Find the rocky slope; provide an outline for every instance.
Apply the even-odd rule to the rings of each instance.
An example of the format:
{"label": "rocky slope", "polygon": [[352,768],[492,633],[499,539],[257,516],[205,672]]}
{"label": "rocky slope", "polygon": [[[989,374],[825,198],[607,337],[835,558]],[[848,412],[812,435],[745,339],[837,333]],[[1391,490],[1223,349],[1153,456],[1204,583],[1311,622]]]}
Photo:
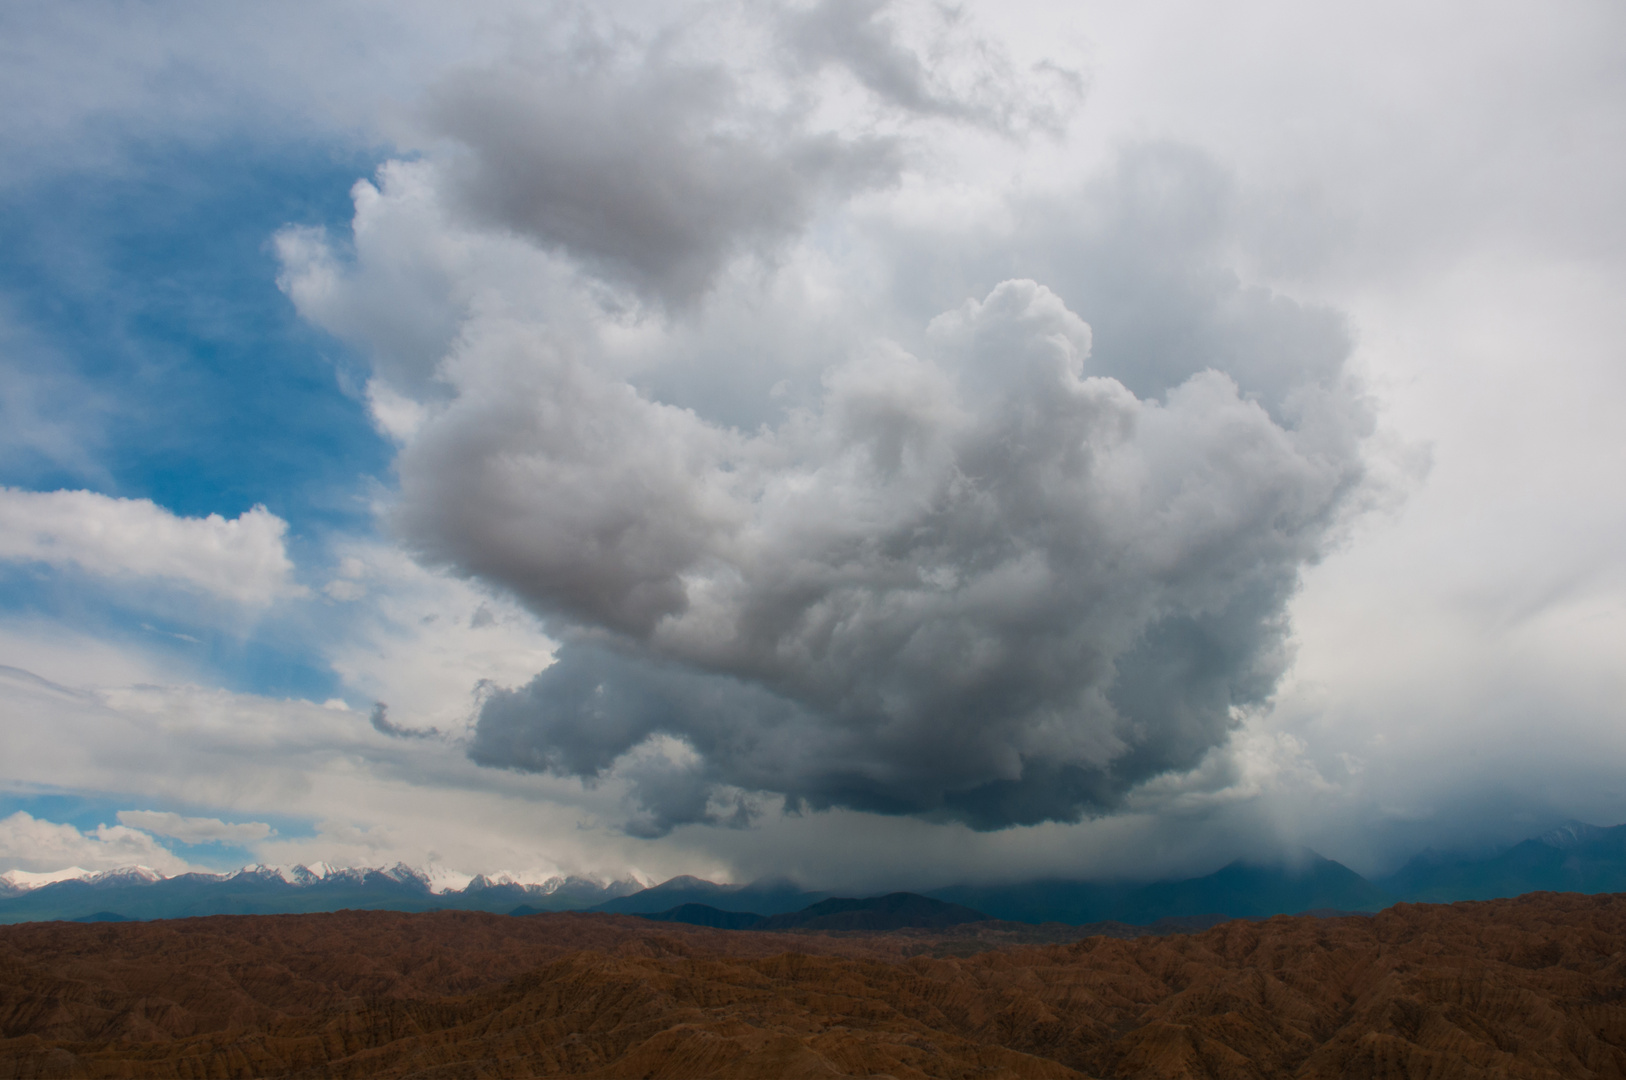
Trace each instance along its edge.
{"label": "rocky slope", "polygon": [[991,950],[964,957],[926,955],[978,926],[882,935],[738,932],[602,915],[493,916],[475,913],[343,912],[323,915],[224,917],[141,924],[40,924],[0,928],[0,1077],[367,1076],[577,1076],[1306,1077],[1618,1077],[1626,1075],[1626,896],[1536,895],[1510,901],[1397,907],[1370,917],[1230,922],[1196,934]]}

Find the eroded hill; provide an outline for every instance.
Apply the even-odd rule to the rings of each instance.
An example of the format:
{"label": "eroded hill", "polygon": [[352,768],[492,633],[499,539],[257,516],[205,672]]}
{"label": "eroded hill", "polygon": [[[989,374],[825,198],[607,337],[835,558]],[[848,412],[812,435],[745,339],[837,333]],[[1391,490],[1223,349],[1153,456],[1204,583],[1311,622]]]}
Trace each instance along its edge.
{"label": "eroded hill", "polygon": [[736,932],[603,915],[495,916],[471,913],[343,912],[323,915],[227,917],[140,924],[29,924],[0,930],[0,1076],[572,1076],[1309,1077],[1618,1077],[1626,1075],[1626,896],[1536,895],[1515,900],[1440,906],[1401,905],[1372,917],[1231,922],[1197,934],[989,950],[972,956],[910,955],[954,950],[975,928],[870,935]]}

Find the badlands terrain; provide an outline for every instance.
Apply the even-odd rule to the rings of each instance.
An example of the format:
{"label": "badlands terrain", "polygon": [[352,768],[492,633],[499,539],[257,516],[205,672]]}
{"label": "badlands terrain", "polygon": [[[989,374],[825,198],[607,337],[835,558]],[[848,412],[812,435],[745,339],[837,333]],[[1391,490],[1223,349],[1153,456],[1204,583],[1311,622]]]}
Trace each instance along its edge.
{"label": "badlands terrain", "polygon": [[1397,906],[1372,916],[1231,921],[1197,933],[1023,944],[1069,930],[991,923],[880,933],[731,931],[605,914],[496,915],[476,912],[370,912],[216,917],[136,923],[33,923],[0,928],[0,1077],[838,1077],[1425,1077],[1429,1078],[1626,1076],[1626,896],[1539,893],[1512,900]]}

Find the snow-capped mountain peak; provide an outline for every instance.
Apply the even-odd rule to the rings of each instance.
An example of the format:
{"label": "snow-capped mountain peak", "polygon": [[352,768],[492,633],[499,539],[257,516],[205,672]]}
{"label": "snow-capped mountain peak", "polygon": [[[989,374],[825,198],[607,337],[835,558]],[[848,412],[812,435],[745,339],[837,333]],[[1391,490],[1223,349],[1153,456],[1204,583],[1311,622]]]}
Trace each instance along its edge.
{"label": "snow-capped mountain peak", "polygon": [[473,875],[449,869],[441,866],[431,865],[423,871],[430,891],[438,895],[453,892],[463,892],[473,880]]}
{"label": "snow-capped mountain peak", "polygon": [[334,878],[350,877],[358,879],[362,875],[371,871],[367,868],[347,868],[335,867],[325,862],[319,861],[311,864],[279,865],[256,864],[244,867],[226,877],[245,875],[266,878],[275,878],[294,886],[308,886]]}
{"label": "snow-capped mountain peak", "polygon": [[130,884],[149,884],[166,879],[166,875],[150,867],[135,865],[100,871],[92,871],[76,866],[48,872],[32,872],[14,869],[0,873],[0,892],[16,894],[63,882],[78,881],[94,886]]}
{"label": "snow-capped mountain peak", "polygon": [[85,880],[94,885],[113,884],[149,884],[167,879],[168,876],[152,868],[140,865],[117,868],[89,875]]}
{"label": "snow-capped mountain peak", "polygon": [[553,870],[499,871],[488,874],[469,874],[435,864],[423,869],[398,862],[390,867],[339,867],[322,861],[310,864],[282,865],[254,864],[228,873],[193,872],[174,879],[147,866],[131,866],[96,872],[75,866],[52,872],[12,870],[0,874],[0,897],[12,898],[63,882],[81,882],[96,888],[156,885],[170,880],[187,889],[208,888],[210,882],[261,882],[272,888],[299,888],[330,887],[343,890],[386,891],[379,896],[403,899],[397,890],[446,898],[448,902],[493,890],[499,891],[481,903],[538,902],[550,897],[554,905],[565,907],[585,906],[640,889],[641,882],[562,876]]}
{"label": "snow-capped mountain peak", "polygon": [[14,869],[0,873],[0,882],[4,882],[13,891],[28,891],[45,885],[68,880],[83,880],[93,876],[94,872],[75,866],[59,870],[46,872],[32,872]]}

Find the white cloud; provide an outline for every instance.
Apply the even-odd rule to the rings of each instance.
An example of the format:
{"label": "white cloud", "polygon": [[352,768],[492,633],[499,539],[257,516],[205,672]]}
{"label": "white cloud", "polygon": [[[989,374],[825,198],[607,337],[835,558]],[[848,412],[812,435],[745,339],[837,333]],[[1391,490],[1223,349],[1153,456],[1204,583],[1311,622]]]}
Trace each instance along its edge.
{"label": "white cloud", "polygon": [[325,590],[328,596],[346,604],[347,630],[327,649],[327,660],[352,695],[386,705],[391,722],[402,729],[463,732],[485,696],[493,690],[521,686],[551,661],[554,645],[535,617],[506,596],[443,573],[426,570],[400,550],[385,545],[353,542],[344,545],[339,575]]}
{"label": "white cloud", "polygon": [[200,590],[228,600],[259,606],[303,590],[289,580],[293,567],[284,547],[287,523],[260,505],[229,521],[217,514],[202,518],[182,518],[145,499],[119,499],[87,491],[33,492],[0,487],[0,559],[45,564],[112,578],[151,578]]}
{"label": "white cloud", "polygon": [[22,810],[0,820],[0,867],[35,872],[51,872],[74,866],[95,871],[140,864],[170,875],[196,869],[143,832],[123,826],[100,825],[90,832],[82,832],[72,825],[39,820]]}
{"label": "white cloud", "polygon": [[117,813],[119,824],[190,844],[217,843],[246,844],[267,839],[276,832],[268,824],[260,822],[228,823],[217,818],[187,817],[171,812],[122,810]]}
{"label": "white cloud", "polygon": [[[433,864],[468,873],[555,867],[567,872],[614,874],[641,867],[654,876],[671,876],[695,865],[714,873],[727,872],[723,861],[702,852],[659,851],[602,826],[622,814],[621,791],[612,785],[591,793],[576,782],[490,772],[469,762],[457,741],[392,738],[375,730],[365,712],[177,684],[93,685],[73,689],[0,666],[0,790],[24,794],[38,790],[116,792],[126,805],[181,804],[202,807],[223,821],[254,822],[273,816],[328,823],[310,837],[284,832],[257,840],[239,836],[256,861],[274,863],[327,861],[336,865]],[[94,870],[137,861],[173,873],[179,861],[161,862],[162,846],[153,836],[125,825],[109,826],[104,835],[132,848],[129,854],[96,855],[105,848],[71,843],[78,832],[44,822],[36,831],[59,840],[20,851],[20,869],[55,870],[77,863]]]}

